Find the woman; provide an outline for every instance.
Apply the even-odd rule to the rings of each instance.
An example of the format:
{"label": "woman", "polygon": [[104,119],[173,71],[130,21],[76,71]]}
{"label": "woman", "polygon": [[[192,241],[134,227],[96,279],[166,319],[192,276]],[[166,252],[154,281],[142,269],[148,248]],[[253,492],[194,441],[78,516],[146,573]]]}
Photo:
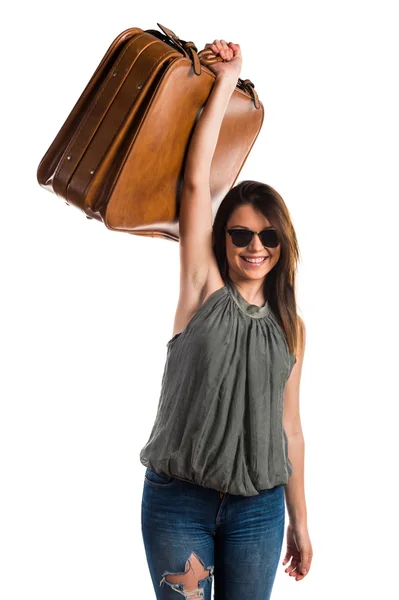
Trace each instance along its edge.
{"label": "woman", "polygon": [[204,46],[224,60],[209,66],[216,75],[214,86],[194,131],[187,154],[180,212],[180,295],[172,336],[167,345],[167,355],[157,415],[149,440],[140,453],[140,460],[146,467],[142,503],[142,532],[149,569],[157,599],[167,599],[177,597],[210,599],[213,579],[216,600],[265,600],[270,598],[282,546],[285,520],[285,498],[290,519],[287,532],[286,571],[299,582],[309,571],[312,557],[304,493],[304,443],[299,413],[299,387],[305,344],[305,326],[296,311],[295,294],[295,273],[298,251],[295,233],[286,207],[280,195],[268,185],[246,180],[231,189],[221,203],[213,223],[209,182],[211,163],[224,114],[239,77],[242,61],[240,45],[216,40]]}

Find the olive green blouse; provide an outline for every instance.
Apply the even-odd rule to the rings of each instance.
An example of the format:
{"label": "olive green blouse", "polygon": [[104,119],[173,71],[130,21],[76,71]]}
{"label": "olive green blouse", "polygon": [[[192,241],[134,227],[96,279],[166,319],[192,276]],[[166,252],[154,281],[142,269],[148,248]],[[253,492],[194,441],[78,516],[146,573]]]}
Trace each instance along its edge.
{"label": "olive green blouse", "polygon": [[292,471],[292,466],[288,458],[288,442],[282,421],[284,388],[296,360],[290,353],[283,331],[268,303],[259,306],[248,303],[232,282],[227,280],[224,286],[212,293],[196,312],[184,330],[171,338],[167,344],[167,354],[156,418],[147,442],[140,452],[140,460],[143,465],[157,472],[206,487],[243,496],[257,495],[260,490],[287,483]]}

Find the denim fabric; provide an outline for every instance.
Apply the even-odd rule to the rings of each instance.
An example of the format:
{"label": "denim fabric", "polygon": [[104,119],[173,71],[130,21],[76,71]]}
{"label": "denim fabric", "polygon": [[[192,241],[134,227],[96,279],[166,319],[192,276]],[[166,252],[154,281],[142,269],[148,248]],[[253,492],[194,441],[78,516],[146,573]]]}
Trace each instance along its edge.
{"label": "denim fabric", "polygon": [[270,598],[280,557],[284,535],[285,515],[284,486],[280,485],[260,491],[258,495],[250,496],[233,495],[208,488],[167,475],[159,474],[147,468],[145,472],[142,500],[141,524],[144,546],[155,595],[145,597],[160,600],[176,600],[180,598],[210,600],[213,586],[215,600],[266,600]]}

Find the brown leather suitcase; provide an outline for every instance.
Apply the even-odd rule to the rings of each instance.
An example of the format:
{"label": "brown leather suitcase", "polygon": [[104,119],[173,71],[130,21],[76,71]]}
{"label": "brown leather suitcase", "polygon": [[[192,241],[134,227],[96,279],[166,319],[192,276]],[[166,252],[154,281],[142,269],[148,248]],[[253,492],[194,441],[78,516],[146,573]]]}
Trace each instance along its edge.
{"label": "brown leather suitcase", "polygon": [[[206,65],[220,59],[205,49],[198,53],[195,43],[182,41],[170,30],[158,24],[162,31],[131,28],[124,31],[112,43],[71,112],[38,166],[37,178],[40,185],[81,210],[90,218],[103,222],[108,229],[174,240],[179,240],[178,212],[184,169],[184,160],[192,132],[210,93],[216,76]],[[224,196],[234,184],[262,126],[264,109],[250,80],[238,79],[223,120],[211,167],[210,186],[214,214]]]}

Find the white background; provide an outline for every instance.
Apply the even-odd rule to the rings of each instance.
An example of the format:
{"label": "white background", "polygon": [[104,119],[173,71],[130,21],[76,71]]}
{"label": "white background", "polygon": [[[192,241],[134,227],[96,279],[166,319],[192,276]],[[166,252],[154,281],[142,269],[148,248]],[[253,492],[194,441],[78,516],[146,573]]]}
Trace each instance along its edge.
{"label": "white background", "polygon": [[396,586],[397,484],[398,240],[398,22],[392,1],[318,0],[197,4],[186,2],[43,2],[9,4],[2,16],[2,109],[1,360],[0,595],[3,600],[154,599],[141,536],[140,517],[144,470],[138,458],[155,418],[168,339],[172,334],[179,282],[178,243],[112,232],[37,184],[36,168],[114,38],[126,28],[157,29],[157,21],[200,48],[217,38],[240,43],[243,54],[242,78],[251,78],[266,109],[262,131],[238,179],[257,179],[276,187],[289,207],[302,252],[298,278],[298,306],[307,328],[307,347],[301,385],[301,414],[306,446],[305,479],[309,530],[315,555],[309,575],[300,583],[286,575],[280,561],[273,592],[273,599],[394,598]]}

